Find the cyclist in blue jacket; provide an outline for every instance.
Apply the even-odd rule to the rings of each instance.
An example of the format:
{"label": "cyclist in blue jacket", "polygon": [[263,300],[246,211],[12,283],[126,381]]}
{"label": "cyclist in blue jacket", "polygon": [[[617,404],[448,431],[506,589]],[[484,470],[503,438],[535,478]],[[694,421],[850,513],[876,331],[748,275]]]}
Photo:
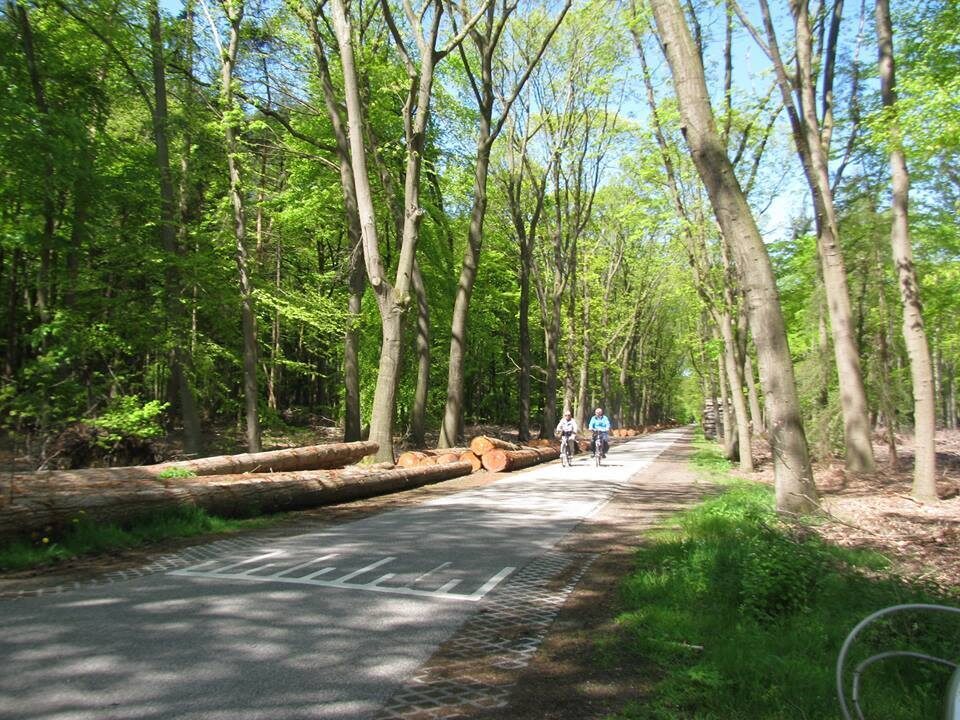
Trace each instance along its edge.
{"label": "cyclist in blue jacket", "polygon": [[[589,421],[588,429],[592,431],[596,431],[596,438],[601,440],[602,444],[601,456],[605,458],[609,445],[608,438],[611,425],[609,419],[604,415],[602,407],[596,408],[594,416]],[[594,451],[593,440],[591,443],[591,452]]]}

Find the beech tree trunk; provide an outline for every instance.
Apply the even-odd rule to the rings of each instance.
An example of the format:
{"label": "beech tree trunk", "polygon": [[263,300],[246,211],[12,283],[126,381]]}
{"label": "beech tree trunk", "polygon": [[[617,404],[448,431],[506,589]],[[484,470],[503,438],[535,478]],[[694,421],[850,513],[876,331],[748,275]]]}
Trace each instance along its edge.
{"label": "beech tree trunk", "polygon": [[721,416],[723,420],[723,433],[724,455],[727,460],[734,461],[739,460],[739,445],[738,440],[736,411],[730,400],[728,376],[726,364],[726,347],[717,358],[717,374],[719,381],[721,404]]}
{"label": "beech tree trunk", "polygon": [[753,364],[749,351],[744,355],[744,376],[747,384],[751,423],[753,432],[760,434],[765,432],[765,426],[761,407],[754,377]]}
{"label": "beech tree trunk", "polygon": [[[241,308],[244,407],[247,446],[250,452],[259,452],[261,445],[258,400],[258,355],[255,301],[247,258],[245,204],[240,165],[239,124],[233,86],[234,72],[238,57],[241,27],[244,15],[244,0],[222,0],[221,4],[229,24],[229,35],[227,45],[220,48],[221,72],[220,98],[228,173],[235,249],[235,261],[237,266]],[[219,45],[219,36],[212,18],[208,18],[212,31]]]}
{"label": "beech tree trunk", "polygon": [[721,313],[721,335],[723,339],[723,362],[729,384],[730,395],[736,420],[737,446],[736,453],[740,468],[743,472],[753,472],[751,433],[747,405],[743,390],[744,382],[741,363],[737,360],[737,345],[731,318],[727,313]]}
{"label": "beech tree trunk", "polygon": [[184,352],[186,336],[186,320],[180,308],[179,296],[181,291],[179,274],[175,270],[177,256],[180,250],[177,241],[178,224],[177,215],[179,204],[176,199],[170,160],[168,127],[169,119],[162,28],[157,0],[150,0],[147,6],[151,53],[154,99],[151,109],[160,191],[160,234],[163,247],[168,257],[164,275],[164,288],[165,304],[169,320],[173,326],[173,349],[171,353],[171,376],[176,386],[178,406],[183,424],[184,449],[191,454],[202,453],[202,435],[200,422],[188,368],[191,364]]}
{"label": "beech tree trunk", "polygon": [[[780,54],[767,0],[761,0],[760,4],[768,39],[768,52],[774,65],[782,98],[790,119],[797,151],[810,189],[816,217],[818,248],[828,305],[844,425],[845,461],[847,469],[856,472],[871,472],[874,467],[868,408],[857,346],[855,342],[848,286],[829,177],[828,158],[832,128],[832,95],[825,88],[825,115],[822,129],[817,116],[811,30],[806,0],[789,0],[795,23],[797,73],[792,78],[787,72]],[[825,85],[832,86],[832,61],[835,53],[836,33],[835,27],[829,37]],[[798,104],[793,101],[793,89],[798,92]]]}
{"label": "beech tree trunk", "polygon": [[359,361],[360,335],[358,326],[366,284],[363,256],[362,235],[355,180],[351,163],[349,138],[331,76],[323,39],[315,17],[301,9],[311,38],[324,98],[324,103],[331,126],[335,144],[341,188],[343,193],[346,228],[350,244],[348,314],[344,338],[344,441],[355,441],[361,438],[361,427]]}
{"label": "beech tree trunk", "polygon": [[773,451],[777,508],[782,511],[807,512],[814,510],[818,503],[799,406],[792,364],[778,292],[770,259],[715,125],[701,61],[677,0],[651,0],[651,5],[673,77],[681,115],[682,129],[698,172],[707,190],[715,215],[724,235],[731,244],[746,294],[748,315],[758,354],[762,386],[769,412],[770,438]]}
{"label": "beech tree trunk", "polygon": [[[498,120],[493,117],[494,105],[499,89],[495,87],[494,68],[494,57],[505,27],[517,4],[487,2],[483,13],[485,21],[468,35],[476,46],[479,62],[479,72],[475,73],[466,53],[461,50],[461,56],[478,104],[479,116],[473,196],[467,242],[456,292],[452,317],[446,402],[438,443],[441,448],[455,445],[461,432],[464,394],[464,369],[469,306],[479,266],[483,237],[483,226],[487,205],[487,185],[492,145],[501,131],[511,107],[543,53],[552,36],[571,4],[571,0],[567,0],[546,35],[539,50],[532,58],[511,91],[503,96],[503,109]],[[455,6],[467,21],[467,7]]]}
{"label": "beech tree trunk", "polygon": [[416,354],[417,360],[417,379],[411,413],[410,440],[416,446],[423,446],[425,442],[427,405],[430,380],[430,324],[429,305],[426,290],[418,264],[414,264],[413,284],[417,302]]}
{"label": "beech tree trunk", "polygon": [[876,16],[882,101],[884,106],[892,110],[890,163],[892,180],[892,213],[891,244],[903,309],[903,333],[910,361],[914,406],[915,464],[912,494],[922,501],[937,501],[935,453],[936,412],[931,357],[923,320],[919,287],[912,252],[912,246],[909,231],[909,175],[900,139],[899,126],[895,115],[896,105],[895,71],[892,28],[888,0],[876,0]]}

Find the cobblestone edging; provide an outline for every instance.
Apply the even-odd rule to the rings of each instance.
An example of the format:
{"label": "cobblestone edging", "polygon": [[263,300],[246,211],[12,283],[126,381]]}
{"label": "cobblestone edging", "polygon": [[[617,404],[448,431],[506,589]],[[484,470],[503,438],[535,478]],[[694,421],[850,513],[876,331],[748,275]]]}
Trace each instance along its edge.
{"label": "cobblestone edging", "polygon": [[[516,683],[519,672],[529,664],[567,598],[598,555],[553,552],[539,558],[524,568],[480,605],[477,612],[447,641],[437,655],[418,671],[416,675],[390,698],[374,720],[449,720],[468,717],[472,711],[493,709],[507,705],[509,693]],[[568,574],[563,586],[551,587],[551,580],[567,570]],[[497,681],[477,679],[478,675],[488,676],[497,676]]]}

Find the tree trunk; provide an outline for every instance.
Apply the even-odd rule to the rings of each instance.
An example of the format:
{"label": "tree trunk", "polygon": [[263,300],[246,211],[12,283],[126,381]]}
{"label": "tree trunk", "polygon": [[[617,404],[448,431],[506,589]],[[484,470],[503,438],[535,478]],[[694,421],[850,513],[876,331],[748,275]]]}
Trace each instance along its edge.
{"label": "tree trunk", "polygon": [[[796,146],[811,192],[817,224],[818,249],[828,304],[844,425],[845,459],[847,469],[856,472],[871,472],[874,468],[868,408],[857,346],[855,342],[846,273],[840,243],[827,162],[831,126],[825,121],[822,135],[818,119],[813,75],[812,40],[806,0],[791,0],[790,4],[795,23],[797,73],[794,82],[788,77],[775,42],[775,33],[766,0],[762,0],[761,4],[781,93],[791,121]],[[799,112],[793,102],[791,89],[795,83],[800,97]],[[824,83],[833,84],[828,74]]]}
{"label": "tree trunk", "polygon": [[723,422],[723,435],[724,457],[731,462],[739,460],[739,440],[737,432],[737,418],[735,409],[730,400],[727,369],[726,364],[726,347],[717,358],[717,375],[719,379],[721,415]]}
{"label": "tree trunk", "polygon": [[909,175],[900,140],[899,125],[895,115],[896,105],[895,72],[892,29],[888,0],[876,0],[876,10],[881,94],[884,107],[893,111],[890,129],[892,137],[890,160],[892,180],[892,215],[891,244],[903,309],[903,333],[910,361],[914,403],[915,466],[912,493],[917,498],[924,501],[937,501],[935,451],[936,413],[932,377],[931,358],[922,313],[919,285],[913,260],[912,247],[909,231]]}
{"label": "tree trunk", "polygon": [[710,106],[702,64],[677,0],[650,0],[674,80],[682,121],[682,128],[695,164],[707,190],[718,222],[725,237],[731,244],[746,293],[748,317],[757,349],[763,391],[766,398],[774,460],[776,501],[779,511],[811,512],[818,504],[800,411],[792,365],[775,277],[766,249],[716,129]]}
{"label": "tree trunk", "polygon": [[731,399],[735,416],[738,442],[738,448],[737,452],[741,471],[748,472],[753,472],[751,433],[747,406],[743,391],[743,380],[742,367],[737,358],[737,345],[731,318],[727,313],[723,312],[720,317],[721,323],[720,329],[723,340],[723,359],[730,390]]}
{"label": "tree trunk", "polygon": [[164,288],[165,308],[173,328],[173,348],[171,354],[171,374],[176,384],[178,404],[183,424],[185,452],[198,455],[202,450],[202,429],[188,369],[191,365],[183,350],[186,333],[186,320],[180,308],[180,279],[176,267],[176,259],[179,254],[177,239],[179,205],[176,198],[170,161],[168,125],[169,121],[162,28],[157,0],[150,0],[147,8],[151,50],[154,97],[152,112],[153,131],[156,148],[156,161],[159,177],[161,207],[160,230],[161,240],[167,259],[164,276]]}
{"label": "tree trunk", "polygon": [[420,447],[425,444],[427,403],[430,380],[430,326],[428,298],[419,266],[414,264],[413,287],[416,297],[418,310],[417,315],[416,348],[418,370],[417,380],[411,412],[411,424],[410,439],[414,446]]}
{"label": "tree trunk", "polygon": [[442,448],[454,446],[457,442],[463,409],[463,391],[467,325],[470,300],[475,283],[479,262],[483,236],[483,224],[487,203],[487,177],[489,166],[491,141],[490,132],[490,114],[492,110],[492,96],[489,107],[481,107],[474,185],[474,196],[470,219],[467,244],[456,291],[451,326],[451,338],[448,371],[447,396],[438,446]]}
{"label": "tree trunk", "polygon": [[110,486],[97,486],[94,491],[85,490],[26,492],[13,494],[10,502],[0,505],[0,541],[68,528],[74,519],[82,515],[90,522],[123,524],[182,507],[198,507],[219,516],[238,517],[299,509],[343,502],[404,490],[469,474],[473,470],[469,461],[391,470],[351,468],[342,470],[314,470],[250,475],[246,474],[222,475],[165,482],[157,480],[129,480]]}
{"label": "tree trunk", "polygon": [[235,103],[233,84],[234,74],[239,49],[240,33],[244,12],[243,0],[225,0],[223,6],[230,28],[228,43],[221,53],[221,76],[220,99],[223,115],[224,138],[229,179],[229,193],[231,201],[235,251],[241,307],[244,408],[247,445],[250,452],[258,452],[261,446],[258,404],[258,352],[255,301],[247,259],[244,193],[239,162],[240,150],[238,121],[236,115],[240,112]]}
{"label": "tree trunk", "polygon": [[747,385],[749,402],[750,414],[753,432],[760,434],[765,433],[765,424],[754,377],[753,363],[749,351],[744,355],[744,374]]}
{"label": "tree trunk", "polygon": [[530,272],[532,261],[532,252],[530,243],[525,234],[520,239],[520,258],[519,279],[520,285],[518,329],[518,337],[520,361],[518,384],[519,417],[518,422],[518,440],[523,441],[530,439],[531,394],[530,377],[532,359],[531,361],[529,322],[530,288]]}
{"label": "tree trunk", "polygon": [[590,411],[587,406],[589,383],[589,365],[592,348],[592,341],[590,319],[590,312],[589,285],[585,282],[583,286],[584,297],[581,304],[583,320],[582,343],[577,397],[573,412],[578,428],[584,428]]}
{"label": "tree trunk", "polygon": [[335,143],[341,187],[343,193],[345,222],[351,250],[348,269],[349,284],[348,313],[344,338],[344,441],[360,440],[361,435],[360,387],[359,374],[359,351],[360,345],[359,324],[363,295],[366,288],[361,227],[356,188],[350,154],[350,142],[332,80],[322,37],[314,16],[308,15],[306,20],[313,47],[328,117],[331,123]]}
{"label": "tree trunk", "polygon": [[558,356],[560,340],[560,313],[559,302],[555,297],[553,307],[545,308],[546,320],[544,324],[544,333],[546,360],[546,374],[544,394],[543,419],[542,432],[550,432],[557,424],[556,406],[558,383],[558,370],[559,360]]}

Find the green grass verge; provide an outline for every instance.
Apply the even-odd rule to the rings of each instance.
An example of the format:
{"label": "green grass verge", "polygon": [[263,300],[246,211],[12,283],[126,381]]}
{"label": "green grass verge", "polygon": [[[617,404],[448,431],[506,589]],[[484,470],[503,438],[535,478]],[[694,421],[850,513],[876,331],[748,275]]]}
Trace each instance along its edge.
{"label": "green grass verge", "polygon": [[275,515],[236,520],[209,515],[204,510],[189,506],[156,514],[128,526],[96,523],[80,518],[76,519],[72,527],[58,537],[39,537],[32,541],[22,540],[0,547],[0,570],[19,570],[50,565],[77,557],[108,553],[113,551],[138,547],[163,540],[189,537],[204,534],[229,533],[269,526],[278,523],[283,516]]}
{"label": "green grass verge", "polygon": [[[620,587],[624,610],[617,620],[616,630],[597,640],[598,660],[655,681],[651,696],[628,706],[613,717],[617,720],[717,719],[786,720],[841,717],[835,693],[834,671],[837,654],[848,632],[864,617],[885,606],[910,602],[930,602],[957,605],[958,596],[947,597],[882,572],[888,561],[881,555],[844,550],[824,543],[805,526],[782,524],[774,511],[773,491],[765,485],[730,480],[719,452],[700,442],[692,463],[707,475],[724,478],[725,492],[672,519],[638,552],[636,570]],[[872,666],[865,674],[861,696],[866,717],[893,720],[942,717],[941,703],[950,671],[912,661],[891,661]],[[915,615],[896,617],[873,628],[856,643],[853,665],[882,650],[913,649],[960,661],[960,624],[955,617]]]}

